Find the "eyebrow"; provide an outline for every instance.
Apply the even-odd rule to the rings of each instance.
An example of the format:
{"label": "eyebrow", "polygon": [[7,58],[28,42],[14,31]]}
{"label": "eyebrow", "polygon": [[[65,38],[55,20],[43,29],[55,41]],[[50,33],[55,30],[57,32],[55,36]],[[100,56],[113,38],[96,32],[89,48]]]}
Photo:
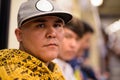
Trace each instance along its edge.
{"label": "eyebrow", "polygon": [[59,19],[54,22],[58,23],[65,23],[60,19]]}

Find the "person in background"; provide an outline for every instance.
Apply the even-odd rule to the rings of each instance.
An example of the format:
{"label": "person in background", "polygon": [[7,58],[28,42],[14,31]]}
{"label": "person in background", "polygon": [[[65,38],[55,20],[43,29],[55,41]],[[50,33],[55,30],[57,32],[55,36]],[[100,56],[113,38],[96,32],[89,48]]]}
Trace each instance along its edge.
{"label": "person in background", "polygon": [[[82,21],[83,29],[83,36],[79,41],[79,49],[77,53],[75,58],[72,60],[68,62],[71,64],[71,65],[74,71],[75,77],[76,75],[76,80],[88,80],[88,79],[97,80],[97,79],[94,72],[90,66],[89,63],[89,58],[88,60],[89,54],[90,41],[92,34],[93,36],[94,31],[91,27],[90,25],[85,22]],[[82,79],[81,78],[82,76]]]}
{"label": "person in background", "polygon": [[105,65],[105,70],[106,68],[105,73],[107,73],[106,77],[107,79],[108,80],[119,80],[120,78],[120,20],[118,20],[114,22],[107,27],[106,28],[106,32],[108,36],[108,40],[106,42],[108,43],[106,45],[108,49],[108,51],[106,55],[105,62],[106,62]]}
{"label": "person in background", "polygon": [[51,61],[56,58],[60,52],[61,47],[63,39],[64,39],[64,28],[63,28],[66,23],[72,19],[72,15],[70,13],[60,10],[57,5],[53,0],[28,0],[27,2],[23,3],[20,7],[18,14],[18,27],[15,31],[16,36],[19,43],[19,49],[6,49],[0,50],[0,80],[64,80],[64,78],[61,72],[59,67],[57,65]]}
{"label": "person in background", "polygon": [[64,38],[61,51],[59,55],[58,54],[58,58],[53,61],[56,62],[61,68],[66,80],[75,80],[75,79],[72,68],[71,67],[67,62],[73,59],[74,58],[76,53],[77,53],[78,49],[78,42],[81,37],[82,37],[82,33],[83,29],[81,23],[81,21],[79,19],[75,18],[74,17],[71,21],[64,26],[65,35]]}

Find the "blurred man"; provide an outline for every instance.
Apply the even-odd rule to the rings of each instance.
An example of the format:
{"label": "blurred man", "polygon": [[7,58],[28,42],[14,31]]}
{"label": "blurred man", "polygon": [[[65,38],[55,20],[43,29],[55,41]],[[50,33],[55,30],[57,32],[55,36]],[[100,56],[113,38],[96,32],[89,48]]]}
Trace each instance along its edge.
{"label": "blurred man", "polygon": [[[89,52],[90,42],[91,36],[92,36],[94,32],[90,25],[89,26],[86,22],[82,22],[83,28],[83,36],[79,41],[79,49],[77,53],[75,58],[69,62],[74,70],[75,75],[77,79],[77,80],[86,80],[91,79],[96,80],[95,74],[94,73],[92,69],[90,68],[89,64],[88,55],[89,57]],[[81,78],[82,76],[82,79]]]}
{"label": "blurred man", "polygon": [[108,72],[107,73],[106,77],[108,77],[108,80],[119,80],[120,78],[120,20],[118,20],[114,22],[106,28],[106,31],[108,35],[107,48],[108,46],[108,53],[106,54],[106,58],[105,63],[106,61],[105,65],[106,71],[104,72]]}
{"label": "blurred man", "polygon": [[64,28],[65,34],[63,42],[62,47],[60,54],[59,54],[57,59],[55,61],[61,68],[66,80],[75,80],[75,79],[72,68],[71,67],[67,62],[68,61],[73,60],[71,59],[75,58],[75,56],[78,50],[78,42],[79,40],[82,36],[82,30],[83,32],[82,28],[83,30],[81,23],[79,19],[73,18],[73,20],[68,23],[69,24],[66,24]]}

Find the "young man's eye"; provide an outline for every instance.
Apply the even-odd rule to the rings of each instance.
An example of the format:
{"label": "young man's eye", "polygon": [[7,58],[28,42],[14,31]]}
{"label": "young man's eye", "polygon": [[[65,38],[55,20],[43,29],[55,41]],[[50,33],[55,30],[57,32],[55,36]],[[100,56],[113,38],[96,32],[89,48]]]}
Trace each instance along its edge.
{"label": "young man's eye", "polygon": [[57,27],[62,27],[62,24],[54,24],[55,29]]}
{"label": "young man's eye", "polygon": [[43,28],[46,26],[43,24],[39,24],[38,27]]}
{"label": "young man's eye", "polygon": [[68,34],[67,34],[63,37],[68,38],[72,38],[72,36]]}

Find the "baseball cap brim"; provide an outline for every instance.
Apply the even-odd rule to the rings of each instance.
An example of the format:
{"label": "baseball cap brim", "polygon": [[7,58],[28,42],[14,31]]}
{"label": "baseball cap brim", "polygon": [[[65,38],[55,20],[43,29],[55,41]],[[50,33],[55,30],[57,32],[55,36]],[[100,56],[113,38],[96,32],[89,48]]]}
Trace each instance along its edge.
{"label": "baseball cap brim", "polygon": [[43,14],[39,13],[41,14],[35,14],[27,17],[22,20],[19,24],[19,26],[20,26],[27,21],[32,19],[44,16],[56,16],[62,19],[64,19],[62,20],[66,23],[65,24],[71,20],[72,19],[72,15],[68,13],[64,12],[49,12],[51,13],[47,12]]}

